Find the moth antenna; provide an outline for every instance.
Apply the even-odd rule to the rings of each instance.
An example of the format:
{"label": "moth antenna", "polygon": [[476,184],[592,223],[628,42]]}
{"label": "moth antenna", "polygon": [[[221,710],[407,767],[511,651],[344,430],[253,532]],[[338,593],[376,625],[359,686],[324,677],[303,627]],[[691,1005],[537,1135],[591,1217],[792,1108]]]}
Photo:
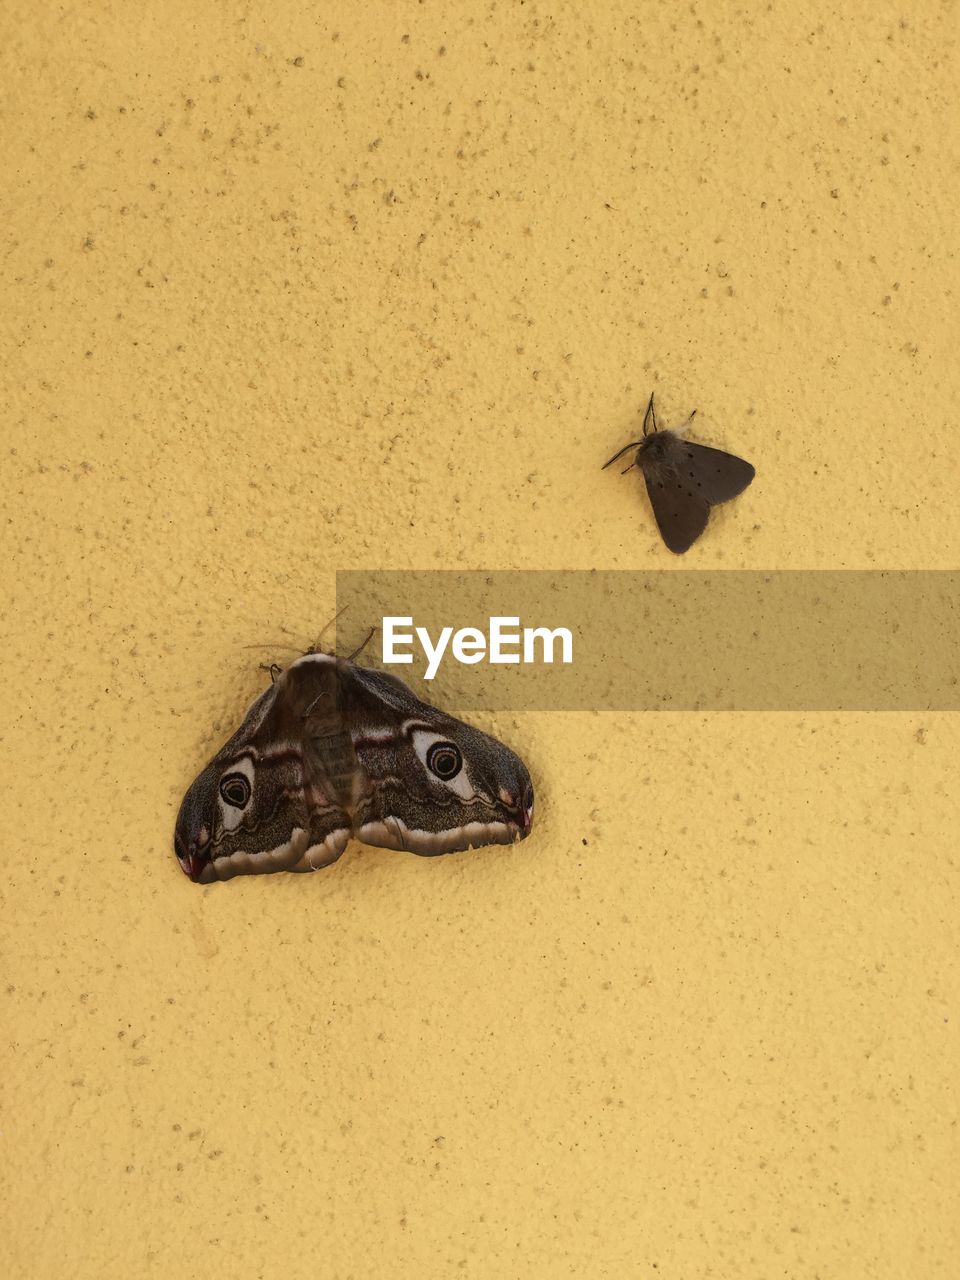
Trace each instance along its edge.
{"label": "moth antenna", "polygon": [[302,652],[299,647],[287,645],[280,643],[271,644],[245,645],[241,647],[246,650],[269,650],[284,649],[298,653]]}
{"label": "moth antenna", "polygon": [[642,442],[642,440],[631,443],[625,446],[604,464],[601,469],[605,469],[611,465],[621,457],[630,449],[638,447]]}
{"label": "moth antenna", "polygon": [[650,398],[643,420],[643,434],[645,438],[648,434],[648,422],[652,423],[653,433],[656,433],[658,429],[656,419],[654,404],[654,394],[652,391]]}
{"label": "moth antenna", "polygon": [[638,464],[634,461],[633,463],[621,472],[621,475],[625,475]]}
{"label": "moth antenna", "polygon": [[693,410],[684,424],[676,429],[676,435],[683,435],[689,428],[696,414],[697,410]]}
{"label": "moth antenna", "polygon": [[315,653],[320,652],[320,643],[324,636],[346,610],[350,606],[344,605],[324,626],[319,633],[308,653]]}
{"label": "moth antenna", "polygon": [[[281,630],[287,635],[297,639],[297,633],[293,631],[285,626],[281,626]],[[294,648],[302,654],[304,652],[301,645],[295,646],[285,646],[287,647]]]}
{"label": "moth antenna", "polygon": [[360,645],[348,656],[347,661],[351,661],[363,651],[369,643],[378,628],[372,626],[367,635]]}

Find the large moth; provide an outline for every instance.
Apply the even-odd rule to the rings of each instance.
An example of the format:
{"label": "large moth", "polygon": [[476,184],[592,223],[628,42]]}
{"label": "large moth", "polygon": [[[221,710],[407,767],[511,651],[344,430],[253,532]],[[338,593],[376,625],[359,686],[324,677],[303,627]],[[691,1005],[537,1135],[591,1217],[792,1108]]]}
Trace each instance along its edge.
{"label": "large moth", "polygon": [[238,875],[319,869],[337,860],[352,836],[367,844],[429,856],[525,838],[532,825],[533,789],[525,764],[500,741],[424,702],[396,677],[325,653],[309,653],[287,667],[251,705],[240,727],[198,776],[185,795],[176,823],[175,851],[183,871],[193,880],[205,883]]}

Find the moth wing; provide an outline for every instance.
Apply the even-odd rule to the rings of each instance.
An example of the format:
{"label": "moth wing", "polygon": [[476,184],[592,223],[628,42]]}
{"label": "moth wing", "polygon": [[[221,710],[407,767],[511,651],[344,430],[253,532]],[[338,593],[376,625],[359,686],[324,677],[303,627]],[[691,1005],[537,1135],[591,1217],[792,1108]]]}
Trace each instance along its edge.
{"label": "moth wing", "polygon": [[733,454],[714,448],[679,439],[671,459],[681,480],[689,482],[688,486],[702,496],[710,506],[724,503],[739,495],[754,479],[755,469],[749,462]]}
{"label": "moth wing", "polygon": [[675,554],[684,554],[703,532],[708,522],[710,504],[696,489],[689,486],[674,469],[659,468],[654,472],[645,475],[646,486],[657,524],[665,544]]}
{"label": "moth wing", "polygon": [[[530,779],[521,761],[506,746],[490,736],[422,701],[400,679],[381,671],[343,663],[339,672],[341,713],[350,730],[362,785],[354,811],[353,834],[365,844],[431,856],[496,843],[511,843],[520,834],[518,824],[505,809],[501,791],[516,797],[520,806]],[[442,780],[430,772],[426,764],[431,746],[439,742],[454,744],[462,764],[455,776]]]}
{"label": "moth wing", "polygon": [[[351,835],[350,817],[306,730],[305,699],[316,696],[311,686],[290,688],[290,682],[281,679],[252,704],[240,728],[202,771],[185,795],[177,821],[174,846],[182,868],[191,878],[205,883],[245,874],[262,874],[285,870],[310,871],[334,861],[343,851]],[[221,783],[233,777],[235,804]]]}
{"label": "moth wing", "polygon": [[455,835],[462,823],[449,798],[436,796],[413,745],[415,732],[436,732],[447,737],[454,720],[418,698],[400,679],[383,671],[344,663],[339,670],[341,715],[350,729],[361,769],[362,787],[354,813],[354,836],[371,846],[424,854],[441,853],[467,847]]}
{"label": "moth wing", "polygon": [[387,672],[344,662],[340,670],[340,692],[341,704],[352,718],[378,723],[383,720],[385,708],[402,722],[403,718],[419,714],[445,715],[418,698],[402,680]]}

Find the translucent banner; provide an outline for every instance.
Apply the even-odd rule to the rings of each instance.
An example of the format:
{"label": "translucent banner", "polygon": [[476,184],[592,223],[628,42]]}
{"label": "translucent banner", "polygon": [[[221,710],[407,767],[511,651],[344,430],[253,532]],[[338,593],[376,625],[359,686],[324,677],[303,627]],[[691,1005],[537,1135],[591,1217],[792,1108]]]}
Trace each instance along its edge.
{"label": "translucent banner", "polygon": [[336,574],[340,637],[360,639],[370,627],[378,628],[358,661],[392,671],[428,700],[466,712],[473,710],[654,710],[687,711],[960,710],[960,572],[948,571],[470,571],[343,571]]}

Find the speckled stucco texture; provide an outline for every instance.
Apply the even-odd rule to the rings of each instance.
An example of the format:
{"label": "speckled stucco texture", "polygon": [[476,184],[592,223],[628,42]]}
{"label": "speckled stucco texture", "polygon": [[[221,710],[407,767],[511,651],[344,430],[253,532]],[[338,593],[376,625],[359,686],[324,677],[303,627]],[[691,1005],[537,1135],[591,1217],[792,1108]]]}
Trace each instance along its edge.
{"label": "speckled stucco texture", "polygon": [[[942,715],[513,714],[480,718],[528,760],[540,797],[535,835],[521,846],[428,861],[355,846],[329,871],[195,887],[178,871],[170,841],[180,795],[266,678],[256,665],[308,644],[333,613],[336,568],[672,568],[636,483],[598,468],[633,432],[654,386],[668,423],[698,408],[698,437],[752,459],[758,478],[682,562],[684,568],[957,567],[956,7],[934,3],[352,4],[227,6],[201,3],[6,6],[0,50],[4,144],[2,421],[3,871],[2,1273],[14,1277],[548,1277],[898,1278],[956,1275],[958,1239],[957,718]],[[342,623],[347,645],[375,618]]]}

